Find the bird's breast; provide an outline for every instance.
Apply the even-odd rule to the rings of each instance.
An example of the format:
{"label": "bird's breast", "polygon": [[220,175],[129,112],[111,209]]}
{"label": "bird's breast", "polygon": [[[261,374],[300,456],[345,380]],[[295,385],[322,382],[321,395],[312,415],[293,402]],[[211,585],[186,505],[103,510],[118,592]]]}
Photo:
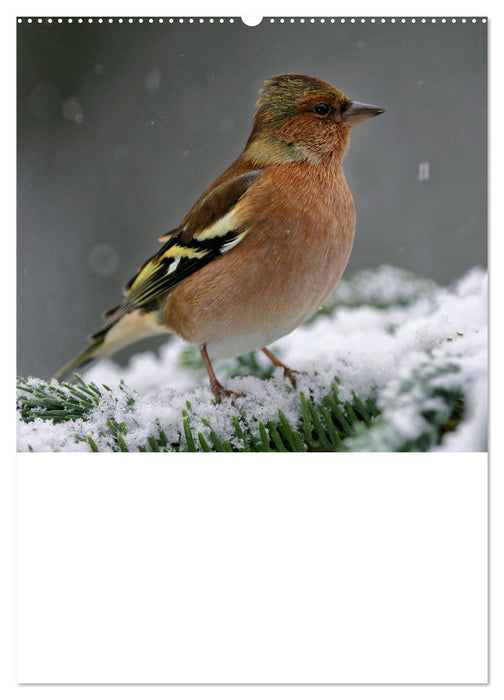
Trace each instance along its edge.
{"label": "bird's breast", "polygon": [[297,167],[277,166],[268,168],[237,205],[239,216],[249,227],[249,231],[240,244],[181,283],[168,298],[165,313],[166,324],[189,341],[207,344],[213,356],[234,356],[262,347],[285,335],[312,316],[336,287],[346,266],[351,251],[355,226],[354,206],[342,169],[324,173],[320,167],[297,163]]}

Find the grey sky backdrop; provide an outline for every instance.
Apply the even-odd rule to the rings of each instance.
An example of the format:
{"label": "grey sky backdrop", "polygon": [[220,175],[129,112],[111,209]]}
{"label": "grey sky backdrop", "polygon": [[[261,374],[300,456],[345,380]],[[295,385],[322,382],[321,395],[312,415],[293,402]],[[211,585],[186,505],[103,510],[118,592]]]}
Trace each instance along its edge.
{"label": "grey sky backdrop", "polygon": [[[265,78],[280,72],[306,73],[329,81],[353,99],[385,107],[386,114],[356,127],[344,166],[357,210],[356,240],[347,272],[389,263],[442,282],[450,282],[474,265],[486,266],[487,139],[487,25],[482,23],[423,23],[337,22],[295,23],[264,20],[258,27],[246,27],[238,17],[234,22],[147,22],[102,23],[18,24],[18,373],[46,377],[86,345],[86,335],[101,328],[100,312],[120,302],[122,286],[158,247],[157,237],[176,226],[203,190],[241,152],[251,127],[257,92]],[[146,341],[117,357],[124,359],[137,349],[159,345],[158,341]]]}

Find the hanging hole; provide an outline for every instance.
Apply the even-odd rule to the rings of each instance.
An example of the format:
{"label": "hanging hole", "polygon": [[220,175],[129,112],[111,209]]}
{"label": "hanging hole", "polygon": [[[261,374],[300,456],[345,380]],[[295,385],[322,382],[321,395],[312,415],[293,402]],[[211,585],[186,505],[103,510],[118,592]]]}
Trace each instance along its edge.
{"label": "hanging hole", "polygon": [[246,17],[242,17],[242,22],[246,25],[250,27],[254,27],[259,25],[261,22],[263,18],[262,17],[248,16]]}

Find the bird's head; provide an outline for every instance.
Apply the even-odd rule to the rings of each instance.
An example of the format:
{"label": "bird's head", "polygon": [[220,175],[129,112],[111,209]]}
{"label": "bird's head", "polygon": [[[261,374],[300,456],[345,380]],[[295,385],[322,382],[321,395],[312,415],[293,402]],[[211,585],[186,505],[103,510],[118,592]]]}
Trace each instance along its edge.
{"label": "bird's head", "polygon": [[259,93],[253,129],[244,152],[258,164],[307,161],[319,163],[331,155],[342,157],[348,145],[350,132],[356,123],[385,112],[381,108],[353,101],[342,92],[328,83],[309,76],[294,74],[281,74],[266,80]]}

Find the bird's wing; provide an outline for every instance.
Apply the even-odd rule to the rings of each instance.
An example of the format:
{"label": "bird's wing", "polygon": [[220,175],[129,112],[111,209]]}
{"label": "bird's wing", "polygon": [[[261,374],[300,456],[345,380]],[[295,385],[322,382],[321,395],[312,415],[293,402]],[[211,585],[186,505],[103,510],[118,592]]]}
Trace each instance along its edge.
{"label": "bird's wing", "polygon": [[164,235],[159,239],[165,242],[162,248],[153,256],[146,261],[139,271],[125,286],[126,299],[122,304],[106,313],[104,317],[113,319],[112,323],[134,308],[142,307],[148,309],[186,278],[235,246],[243,239],[249,229],[246,222],[240,221],[235,211],[236,204],[249,187],[261,174],[261,170],[252,170],[241,174],[222,184],[217,181],[216,186],[203,195],[186,217],[179,228]]}
{"label": "bird's wing", "polygon": [[261,169],[247,170],[231,178],[227,177],[234,165],[230,167],[198,201],[183,220],[180,228],[183,243],[188,243],[192,238],[196,237],[232,210],[238,201],[250,186],[261,174]]}

